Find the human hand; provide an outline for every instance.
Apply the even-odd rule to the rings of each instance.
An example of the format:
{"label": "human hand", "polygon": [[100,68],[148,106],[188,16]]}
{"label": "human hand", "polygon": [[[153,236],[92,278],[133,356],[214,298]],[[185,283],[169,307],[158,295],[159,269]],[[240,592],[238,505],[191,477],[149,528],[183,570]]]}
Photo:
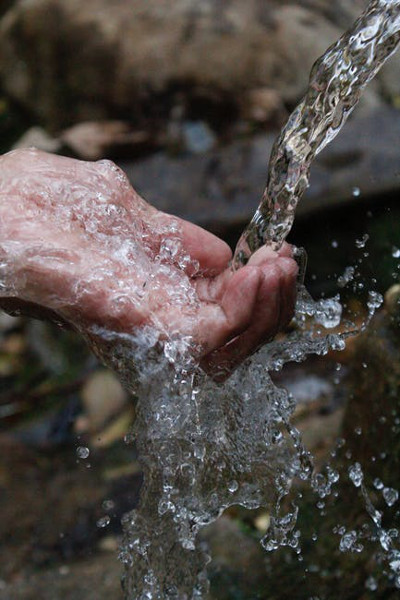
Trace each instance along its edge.
{"label": "human hand", "polygon": [[192,339],[194,352],[206,370],[226,374],[286,325],[292,317],[295,300],[297,267],[286,244],[278,254],[265,247],[257,252],[246,266],[234,273],[229,266],[231,251],[223,241],[197,226],[159,211],[142,200],[130,185],[125,175],[109,161],[90,163],[52,155],[34,150],[18,150],[0,157],[0,305],[7,310],[18,309],[29,313],[49,315],[82,331],[96,324],[118,332],[133,333],[145,325],[152,325],[159,331],[161,339],[184,334]]}

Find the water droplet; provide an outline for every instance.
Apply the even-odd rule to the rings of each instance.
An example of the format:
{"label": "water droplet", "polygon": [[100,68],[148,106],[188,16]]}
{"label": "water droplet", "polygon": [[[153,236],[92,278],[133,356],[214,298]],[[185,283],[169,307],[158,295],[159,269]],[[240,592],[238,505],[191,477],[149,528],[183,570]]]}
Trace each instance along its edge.
{"label": "water droplet", "polygon": [[90,454],[90,451],[88,447],[83,446],[79,446],[76,450],[77,457],[84,460],[88,458]]}
{"label": "water droplet", "polygon": [[110,523],[111,520],[109,516],[107,515],[97,520],[96,524],[98,528],[103,528],[107,527]]}
{"label": "water droplet", "polygon": [[360,249],[364,248],[366,244],[369,239],[369,235],[368,234],[364,234],[362,237],[362,238],[356,240],[355,242],[355,246],[359,249]]}
{"label": "water droplet", "polygon": [[358,547],[357,542],[357,532],[355,531],[351,531],[349,532],[344,534],[341,539],[340,541],[339,548],[341,552],[349,552],[360,551],[356,548]]}
{"label": "water droplet", "polygon": [[361,194],[361,189],[358,187],[353,187],[352,190],[352,196],[355,197],[359,197]]}
{"label": "water droplet", "polygon": [[395,258],[400,258],[400,249],[394,246],[393,245],[392,252],[392,256]]}
{"label": "water droplet", "polygon": [[111,511],[115,508],[115,504],[113,500],[104,500],[102,504],[102,506],[103,510],[107,511]]}
{"label": "water droplet", "polygon": [[374,313],[376,309],[377,309],[382,305],[384,300],[383,296],[379,293],[374,291],[369,291],[368,296],[368,300],[367,305],[369,309],[370,313]]}
{"label": "water droplet", "polygon": [[354,279],[355,272],[355,268],[352,266],[348,266],[343,273],[337,280],[338,286],[342,288],[344,287],[350,282]]}
{"label": "water droplet", "polygon": [[378,589],[378,585],[376,580],[373,576],[369,576],[365,583],[366,590],[367,589],[371,591],[375,591]]}
{"label": "water droplet", "polygon": [[331,483],[336,483],[339,481],[340,477],[339,472],[336,470],[329,468],[327,468],[328,474],[328,478]]}
{"label": "water droplet", "polygon": [[360,463],[355,463],[354,465],[350,466],[349,471],[349,476],[353,483],[356,487],[360,487],[363,481],[363,474],[362,469]]}
{"label": "water droplet", "polygon": [[398,500],[399,496],[399,492],[396,490],[392,488],[385,487],[382,493],[384,498],[386,502],[389,507],[393,506]]}
{"label": "water droplet", "polygon": [[229,492],[233,493],[237,491],[239,489],[239,485],[237,481],[235,479],[228,484],[228,488]]}
{"label": "water droplet", "polygon": [[338,245],[339,245],[337,241],[338,240],[332,240],[331,245],[332,247],[336,249],[337,247],[338,249]]}
{"label": "water droplet", "polygon": [[383,483],[379,478],[375,478],[373,482],[375,489],[380,490],[384,488],[384,484]]}
{"label": "water droplet", "polygon": [[320,324],[329,329],[336,327],[340,324],[342,313],[342,307],[339,301],[338,297],[329,299],[321,300],[317,303],[317,308],[315,312],[315,321]]}

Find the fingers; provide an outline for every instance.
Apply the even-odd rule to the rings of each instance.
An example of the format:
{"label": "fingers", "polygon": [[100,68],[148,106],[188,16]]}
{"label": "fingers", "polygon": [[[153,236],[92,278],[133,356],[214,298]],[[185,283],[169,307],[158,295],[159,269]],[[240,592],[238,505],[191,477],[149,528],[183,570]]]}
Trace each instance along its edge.
{"label": "fingers", "polygon": [[250,258],[248,264],[254,266],[260,266],[267,262],[275,261],[279,257],[292,258],[293,252],[292,246],[285,242],[279,250],[280,251],[275,251],[270,247],[264,246],[254,253]]}
{"label": "fingers", "polygon": [[233,369],[262,345],[275,336],[277,332],[285,327],[293,316],[296,294],[296,288],[297,264],[291,259],[284,256],[278,258],[272,263],[266,263],[259,269],[262,274],[262,280],[254,306],[249,327],[243,332],[230,341],[224,346],[214,351],[203,359],[202,363],[203,369],[212,374],[213,378],[217,380],[224,380]]}
{"label": "fingers", "polygon": [[197,330],[195,334],[195,339],[199,340],[204,355],[224,345],[230,340],[244,332],[250,326],[260,285],[262,281],[262,274],[259,268],[245,267],[234,274],[230,273],[230,277],[226,284],[219,302],[202,302],[197,321]]}

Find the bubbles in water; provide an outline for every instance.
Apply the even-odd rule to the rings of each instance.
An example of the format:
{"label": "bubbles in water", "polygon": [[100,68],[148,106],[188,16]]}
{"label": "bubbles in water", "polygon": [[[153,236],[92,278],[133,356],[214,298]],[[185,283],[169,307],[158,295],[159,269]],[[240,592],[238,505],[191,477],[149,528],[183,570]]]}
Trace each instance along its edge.
{"label": "bubbles in water", "polygon": [[84,460],[88,458],[90,454],[90,451],[88,447],[83,446],[79,446],[76,450],[77,457]]}

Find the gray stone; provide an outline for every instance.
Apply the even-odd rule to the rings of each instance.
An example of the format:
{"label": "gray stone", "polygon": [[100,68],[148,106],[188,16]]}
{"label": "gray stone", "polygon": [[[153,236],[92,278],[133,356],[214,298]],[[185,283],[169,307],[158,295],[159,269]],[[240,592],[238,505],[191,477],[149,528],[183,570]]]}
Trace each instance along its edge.
{"label": "gray stone", "polygon": [[[269,135],[257,135],[246,140],[238,141],[200,156],[170,157],[161,152],[138,162],[119,162],[120,166],[126,171],[134,187],[149,201],[160,209],[193,221],[225,236],[233,228],[243,227],[252,216],[261,198],[267,175],[267,162],[275,136]],[[356,112],[340,134],[323,152],[316,161],[311,172],[310,188],[299,205],[297,214],[301,215],[330,206],[345,206],[350,200],[362,203],[364,198],[396,190],[400,187],[399,169],[400,111],[381,106],[379,110]],[[352,192],[355,187],[361,188],[359,198],[353,198]]]}

